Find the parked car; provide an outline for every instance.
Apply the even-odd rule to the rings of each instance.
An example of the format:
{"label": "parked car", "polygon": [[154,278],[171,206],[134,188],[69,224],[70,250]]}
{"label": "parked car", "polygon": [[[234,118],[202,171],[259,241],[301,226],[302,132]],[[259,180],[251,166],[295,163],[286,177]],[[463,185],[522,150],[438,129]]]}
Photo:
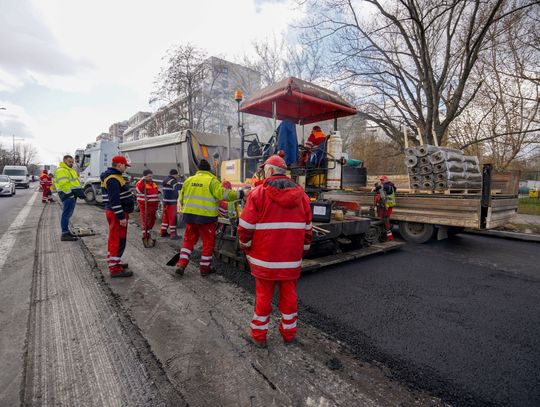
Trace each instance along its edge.
{"label": "parked car", "polygon": [[9,176],[5,175],[0,175],[0,196],[11,196],[16,194],[16,190],[15,183]]}

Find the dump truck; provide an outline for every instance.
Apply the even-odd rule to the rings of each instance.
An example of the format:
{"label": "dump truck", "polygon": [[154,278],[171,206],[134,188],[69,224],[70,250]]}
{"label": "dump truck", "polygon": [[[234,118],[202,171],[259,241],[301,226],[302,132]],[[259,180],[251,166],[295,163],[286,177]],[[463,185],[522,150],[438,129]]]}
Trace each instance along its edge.
{"label": "dump truck", "polygon": [[78,149],[75,154],[75,159],[81,182],[88,203],[102,203],[100,174],[109,166],[114,155],[121,154],[126,156],[131,165],[125,175],[131,182],[141,178],[144,170],[148,168],[154,172],[154,179],[161,188],[161,183],[168,175],[172,168],[178,169],[179,173],[186,178],[195,173],[197,164],[201,158],[205,158],[214,165],[216,169],[220,167],[221,160],[239,158],[238,140],[225,136],[187,130],[181,131],[119,144],[111,141],[102,140],[88,144],[85,149]]}

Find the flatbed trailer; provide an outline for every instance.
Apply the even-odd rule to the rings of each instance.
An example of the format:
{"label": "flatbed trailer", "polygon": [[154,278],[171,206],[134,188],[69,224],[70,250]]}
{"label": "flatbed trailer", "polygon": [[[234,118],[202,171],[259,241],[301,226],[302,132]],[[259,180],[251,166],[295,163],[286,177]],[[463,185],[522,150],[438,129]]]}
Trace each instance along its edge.
{"label": "flatbed trailer", "polygon": [[[436,237],[440,240],[465,229],[486,230],[502,226],[510,222],[517,213],[518,200],[517,189],[519,178],[519,174],[515,172],[501,173],[491,173],[484,170],[483,185],[482,190],[475,193],[428,193],[402,188],[397,184],[396,203],[390,220],[399,226],[400,233],[405,240],[416,243],[424,243]],[[359,205],[368,213],[374,202],[374,193],[367,190],[361,191],[331,191],[325,192],[324,197],[336,201],[353,202]],[[371,210],[371,217],[375,215]]]}

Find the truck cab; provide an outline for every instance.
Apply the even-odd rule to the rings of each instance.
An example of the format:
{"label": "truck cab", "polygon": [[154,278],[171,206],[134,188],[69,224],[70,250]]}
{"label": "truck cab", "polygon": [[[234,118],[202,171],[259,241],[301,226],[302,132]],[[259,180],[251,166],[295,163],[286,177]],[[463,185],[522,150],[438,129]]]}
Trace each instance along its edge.
{"label": "truck cab", "polygon": [[105,140],[100,140],[87,145],[85,149],[76,150],[75,157],[76,170],[79,174],[79,178],[88,203],[101,203],[101,190],[100,186],[101,182],[100,177],[101,173],[109,167],[113,156],[119,154],[119,148],[118,143]]}
{"label": "truck cab", "polygon": [[22,187],[28,189],[30,182],[30,177],[26,166],[12,165],[6,165],[3,169],[2,175],[6,175],[10,177],[15,183],[16,187]]}

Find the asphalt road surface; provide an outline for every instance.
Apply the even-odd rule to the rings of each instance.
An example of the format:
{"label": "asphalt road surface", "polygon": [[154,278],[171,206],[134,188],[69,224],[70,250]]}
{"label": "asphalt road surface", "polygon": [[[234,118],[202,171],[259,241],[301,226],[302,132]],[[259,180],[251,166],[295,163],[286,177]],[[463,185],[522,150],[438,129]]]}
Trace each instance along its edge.
{"label": "asphalt road surface", "polygon": [[[540,244],[463,234],[448,240],[421,245],[409,244],[400,250],[303,275],[298,286],[300,305],[299,318],[316,326],[349,346],[360,360],[378,362],[387,367],[389,375],[416,388],[424,389],[455,406],[540,406]],[[237,283],[253,291],[253,279],[246,273],[231,273],[229,269],[225,274]]]}
{"label": "asphalt road surface", "polygon": [[6,196],[0,196],[0,236],[7,230],[17,215],[27,202],[31,196],[39,186],[39,183],[34,182],[30,184],[30,189],[23,189],[17,188],[15,195],[10,197]]}
{"label": "asphalt road surface", "polygon": [[422,245],[409,245],[399,251],[304,276],[299,285],[299,296],[307,312],[303,317],[349,344],[360,358],[378,360],[390,368],[395,376],[413,385],[427,389],[456,405],[540,406],[540,244],[463,234],[453,239]]}

